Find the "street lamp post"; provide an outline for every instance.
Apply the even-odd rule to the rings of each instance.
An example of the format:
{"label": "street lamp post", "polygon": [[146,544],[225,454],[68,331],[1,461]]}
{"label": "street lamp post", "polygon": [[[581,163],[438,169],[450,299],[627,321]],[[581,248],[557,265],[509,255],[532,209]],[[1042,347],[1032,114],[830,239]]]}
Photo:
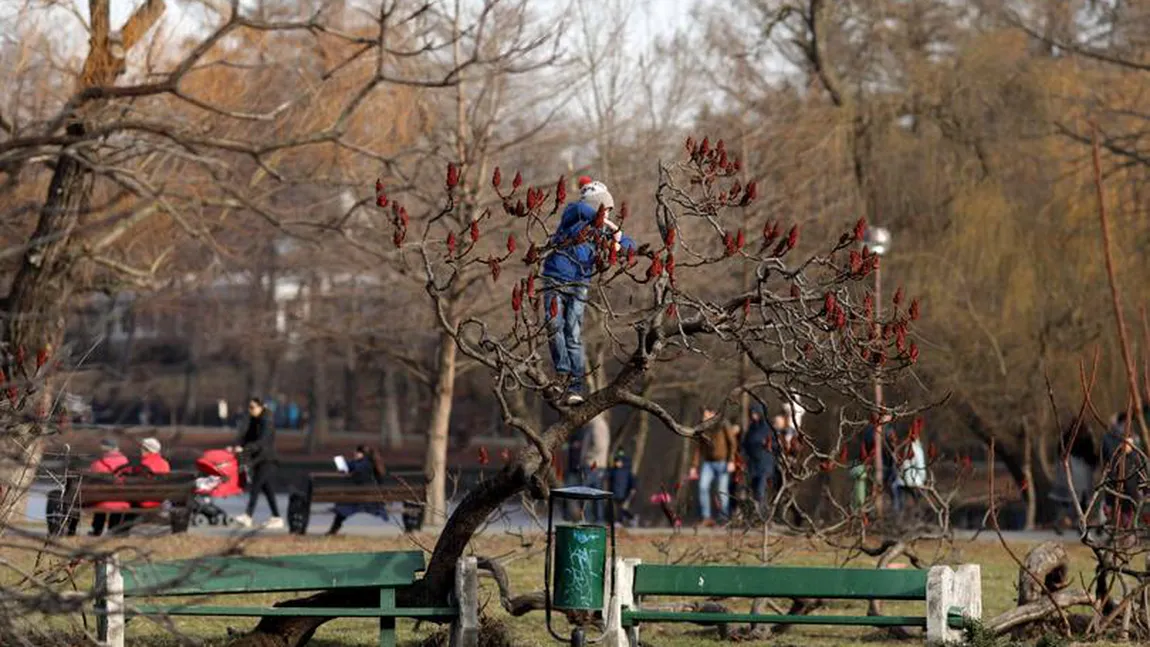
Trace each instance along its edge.
{"label": "street lamp post", "polygon": [[[880,490],[885,484],[882,458],[883,454],[884,426],[882,410],[883,402],[883,392],[880,367],[876,367],[874,378],[874,397],[876,406],[879,410],[879,419],[874,429],[875,446],[874,465],[874,477],[875,487],[879,489],[880,495],[875,498],[876,513],[881,514],[883,509],[883,501]],[[887,229],[880,227],[868,227],[863,243],[870,252],[880,257],[890,249],[891,235]],[[874,315],[877,327],[881,326],[882,300],[881,265],[875,267],[874,276]]]}

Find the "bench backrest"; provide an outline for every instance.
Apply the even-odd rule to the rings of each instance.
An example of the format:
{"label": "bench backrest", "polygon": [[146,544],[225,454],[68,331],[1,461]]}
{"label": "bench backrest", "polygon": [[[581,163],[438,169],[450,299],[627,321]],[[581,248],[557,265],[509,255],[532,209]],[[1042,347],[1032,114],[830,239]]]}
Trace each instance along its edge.
{"label": "bench backrest", "polygon": [[85,473],[78,477],[70,479],[67,485],[68,491],[65,495],[67,501],[76,500],[83,506],[106,501],[142,502],[147,501],[185,501],[193,495],[196,475],[191,472],[173,472],[167,474],[145,475],[124,475],[118,476],[102,473]]}
{"label": "bench backrest", "polygon": [[724,566],[637,565],[633,592],[638,595],[809,598],[848,599],[926,600],[927,572],[922,570],[904,570],[845,568]]}
{"label": "bench backrest", "polygon": [[422,551],[397,552],[315,554],[266,557],[214,557],[158,563],[135,563],[123,565],[124,591],[127,596],[181,596],[207,594],[260,593],[368,587],[395,588],[412,584],[426,565]]}

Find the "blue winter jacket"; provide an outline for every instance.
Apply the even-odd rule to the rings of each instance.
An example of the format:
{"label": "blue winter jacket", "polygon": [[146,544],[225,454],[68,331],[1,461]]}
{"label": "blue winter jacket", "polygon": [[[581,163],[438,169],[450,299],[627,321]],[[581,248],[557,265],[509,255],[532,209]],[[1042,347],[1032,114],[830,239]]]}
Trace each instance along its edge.
{"label": "blue winter jacket", "polygon": [[751,412],[759,414],[758,420],[750,423],[742,439],[742,446],[743,454],[749,474],[756,477],[761,476],[773,478],[776,472],[776,454],[779,445],[776,431],[766,420],[767,410],[761,403],[755,402],[751,404]]}
{"label": "blue winter jacket", "polygon": [[[593,223],[598,214],[589,204],[580,201],[568,204],[563,213],[558,227],[549,241],[554,250],[544,259],[543,276],[564,283],[588,283],[594,273],[596,264],[596,237],[605,236],[610,237],[610,233],[601,231],[588,236],[583,242],[576,242],[581,232]],[[627,251],[636,247],[635,241],[624,235],[620,241],[621,255],[626,255]]]}
{"label": "blue winter jacket", "polygon": [[616,459],[621,461],[623,465],[619,467],[614,466],[614,459],[608,473],[607,484],[608,490],[612,492],[613,499],[617,501],[622,501],[626,500],[633,490],[637,490],[637,480],[632,470],[631,458],[624,456]]}

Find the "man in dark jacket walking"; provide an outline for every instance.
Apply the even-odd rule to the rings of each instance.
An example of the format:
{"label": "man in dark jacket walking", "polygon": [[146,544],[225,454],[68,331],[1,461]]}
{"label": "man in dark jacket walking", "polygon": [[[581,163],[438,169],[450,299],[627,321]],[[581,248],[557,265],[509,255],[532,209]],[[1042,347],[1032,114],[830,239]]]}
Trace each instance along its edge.
{"label": "man in dark jacket walking", "polygon": [[550,330],[549,345],[555,371],[566,392],[562,397],[565,404],[574,405],[583,402],[585,359],[582,341],[582,327],[590,280],[595,271],[600,248],[615,248],[613,254],[625,253],[636,246],[608,217],[614,206],[613,198],[602,182],[591,182],[581,187],[581,200],[567,205],[556,230],[548,243],[552,250],[544,261],[542,274],[544,278],[544,313]]}
{"label": "man in dark jacket walking", "polygon": [[631,526],[636,517],[630,509],[630,502],[637,489],[637,479],[633,471],[631,460],[621,448],[615,453],[611,467],[608,471],[607,486],[612,493],[612,504],[614,508],[614,520]]}
{"label": "man in dark jacket walking", "polygon": [[754,402],[750,406],[748,427],[742,438],[741,447],[749,480],[751,495],[756,504],[756,508],[761,514],[769,485],[775,481],[777,469],[776,453],[778,446],[777,433],[766,421],[766,408],[762,403]]}
{"label": "man in dark jacket walking", "polygon": [[264,526],[269,529],[278,529],[284,527],[272,487],[278,462],[275,446],[275,429],[271,414],[266,408],[260,398],[254,397],[248,401],[249,421],[233,450],[244,457],[250,473],[249,486],[249,498],[245,513],[235,518],[236,523],[243,527],[251,527],[253,515],[261,492],[265,496],[272,516]]}

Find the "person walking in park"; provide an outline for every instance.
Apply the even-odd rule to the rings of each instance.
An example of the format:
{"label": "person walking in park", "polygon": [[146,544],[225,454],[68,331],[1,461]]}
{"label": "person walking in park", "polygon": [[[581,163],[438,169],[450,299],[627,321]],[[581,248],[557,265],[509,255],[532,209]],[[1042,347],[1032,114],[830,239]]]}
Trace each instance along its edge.
{"label": "person walking in park", "polygon": [[749,484],[750,495],[755,504],[754,509],[760,517],[765,511],[764,506],[768,489],[774,482],[777,466],[775,452],[775,433],[766,420],[766,407],[761,403],[755,402],[750,405],[748,418],[749,423],[741,441],[741,449]]}
{"label": "person walking in park", "polygon": [[590,281],[595,271],[599,248],[602,243],[613,245],[616,253],[635,248],[635,244],[608,218],[615,206],[613,197],[602,182],[590,182],[580,188],[580,199],[567,205],[556,230],[549,241],[551,251],[543,262],[544,294],[544,311],[549,330],[549,348],[559,383],[560,398],[567,406],[583,403],[584,378],[586,367],[582,336],[582,328]]}
{"label": "person walking in park", "polygon": [[[735,461],[737,450],[737,439],[732,433],[732,428],[720,421],[704,432],[701,441],[702,445],[695,445],[689,475],[691,481],[698,481],[700,513],[702,524],[707,527],[715,526],[717,522],[712,513],[712,486],[714,486],[721,518],[726,508],[729,495],[729,477],[735,470]],[[703,411],[703,420],[707,421],[717,416],[717,412],[706,407]]]}
{"label": "person walking in park", "polygon": [[[93,515],[90,536],[99,536],[103,534],[105,527],[112,532],[118,531],[123,523],[124,512],[130,509],[130,505],[126,502],[118,501],[106,501],[95,504],[97,512]],[[113,474],[129,464],[129,459],[120,451],[117,441],[111,438],[106,438],[100,442],[101,456],[89,465],[89,471],[102,474]]]}
{"label": "person walking in park", "polygon": [[[611,439],[609,426],[606,411],[593,418],[588,424],[582,444],[582,461],[581,469],[584,476],[582,486],[600,489],[604,489],[607,470],[610,466],[609,460]],[[599,500],[592,504],[590,521],[602,523],[606,521],[606,501]]]}
{"label": "person walking in park", "polygon": [[636,515],[630,510],[630,503],[637,490],[637,478],[633,471],[631,458],[620,448],[614,455],[610,469],[608,470],[607,485],[612,494],[613,516],[615,521],[626,526],[631,526],[637,519]]}
{"label": "person walking in park", "polygon": [[237,516],[234,521],[242,527],[251,527],[253,523],[253,516],[261,493],[265,496],[272,516],[264,526],[269,529],[278,529],[284,527],[272,485],[274,480],[278,462],[275,445],[275,430],[271,412],[264,405],[260,398],[252,397],[248,404],[249,420],[233,450],[243,458],[250,473],[250,477],[248,481],[249,497],[245,513]]}
{"label": "person walking in park", "polygon": [[[563,479],[564,487],[582,486],[585,477],[583,467],[583,442],[587,434],[588,424],[575,429],[569,436],[566,448],[566,469]],[[562,512],[566,520],[570,522],[580,520],[581,516],[577,511],[580,507],[574,501],[567,501]]]}

